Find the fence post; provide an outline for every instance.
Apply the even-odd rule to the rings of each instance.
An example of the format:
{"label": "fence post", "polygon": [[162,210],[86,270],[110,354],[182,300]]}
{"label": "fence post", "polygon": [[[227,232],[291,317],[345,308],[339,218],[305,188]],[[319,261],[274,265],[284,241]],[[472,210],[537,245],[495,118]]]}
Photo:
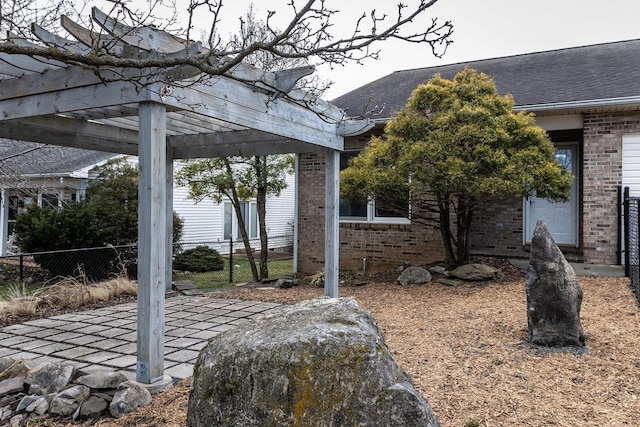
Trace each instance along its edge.
{"label": "fence post", "polygon": [[630,223],[629,218],[630,211],[629,202],[629,187],[625,185],[623,198],[624,200],[624,245],[625,273],[625,277],[630,277],[629,262],[630,261],[629,256],[629,227]]}
{"label": "fence post", "polygon": [[230,237],[229,256],[229,283],[233,283],[233,239],[234,238]]}
{"label": "fence post", "polygon": [[19,276],[20,283],[22,283],[24,279],[24,268],[23,255],[21,252],[20,257],[19,267],[20,271]]}
{"label": "fence post", "polygon": [[622,213],[623,200],[622,187],[620,184],[617,188],[617,226],[617,254],[616,261],[617,265],[622,265],[622,219],[623,211]]}

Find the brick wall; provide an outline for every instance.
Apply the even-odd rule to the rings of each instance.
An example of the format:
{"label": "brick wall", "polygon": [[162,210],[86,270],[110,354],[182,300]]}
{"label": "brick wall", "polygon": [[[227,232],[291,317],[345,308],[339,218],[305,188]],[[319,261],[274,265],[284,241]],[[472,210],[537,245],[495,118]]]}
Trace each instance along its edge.
{"label": "brick wall", "polygon": [[584,135],[583,198],[583,249],[585,262],[607,264],[614,264],[617,259],[617,237],[618,229],[617,206],[617,188],[622,182],[622,138],[624,134],[640,132],[640,112],[599,113],[584,114]]}
{"label": "brick wall", "polygon": [[[339,233],[340,271],[363,271],[363,258],[367,258],[366,267],[368,272],[380,271],[398,267],[405,261],[415,265],[422,265],[439,261],[444,259],[439,231],[415,224],[347,223],[341,223]],[[314,273],[324,268],[324,153],[310,153],[299,155],[298,246],[298,271],[305,273]],[[356,148],[353,142],[347,144],[347,148]]]}
{"label": "brick wall", "polygon": [[[581,147],[580,196],[580,235],[579,248],[562,248],[568,259],[590,263],[613,264],[617,262],[617,189],[622,179],[622,135],[640,132],[640,111],[608,113],[585,113]],[[369,271],[394,267],[404,262],[423,264],[444,259],[439,232],[416,224],[406,225],[355,223],[340,223],[340,269],[362,270],[362,258],[366,258]],[[324,247],[324,157],[321,153],[300,155],[299,228],[299,271],[312,273],[323,269]],[[487,208],[476,215],[471,232],[471,254],[506,256],[528,256],[528,249],[522,245],[522,199],[515,198],[510,201]],[[563,131],[551,135],[554,142],[579,141],[576,131]],[[361,147],[368,137],[346,142],[346,149]]]}
{"label": "brick wall", "polygon": [[470,253],[476,255],[506,256],[513,257],[527,257],[528,253],[522,243],[523,235],[523,202],[521,198],[514,199],[487,207],[477,212],[472,223],[470,241]]}

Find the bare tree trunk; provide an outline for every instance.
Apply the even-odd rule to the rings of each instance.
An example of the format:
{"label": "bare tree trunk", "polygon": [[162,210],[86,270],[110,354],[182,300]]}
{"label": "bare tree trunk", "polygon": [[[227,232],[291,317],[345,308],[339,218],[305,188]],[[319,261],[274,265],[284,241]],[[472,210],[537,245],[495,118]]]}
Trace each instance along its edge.
{"label": "bare tree trunk", "polygon": [[438,202],[440,228],[445,254],[445,265],[448,270],[456,267],[457,263],[454,238],[451,228],[451,223],[449,201],[442,197]]}
{"label": "bare tree trunk", "polygon": [[265,156],[256,156],[254,164],[257,181],[257,190],[256,199],[258,215],[259,230],[261,246],[260,257],[260,281],[269,278],[268,264],[268,238],[266,226],[266,209],[267,187],[267,161]]}
{"label": "bare tree trunk", "polygon": [[466,264],[469,260],[469,247],[470,243],[469,238],[473,211],[471,207],[464,198],[458,198],[458,210],[456,215],[457,227],[457,237],[458,244],[456,249],[457,253],[457,265],[461,265]]}
{"label": "bare tree trunk", "polygon": [[[259,281],[259,276],[252,250],[249,237],[245,227],[245,223],[240,206],[240,202],[236,188],[232,185],[232,196],[231,200],[237,217],[238,225],[245,249],[248,261],[251,268],[253,281]],[[231,166],[229,162],[225,162],[228,171],[231,175]],[[233,234],[230,238],[233,239]]]}

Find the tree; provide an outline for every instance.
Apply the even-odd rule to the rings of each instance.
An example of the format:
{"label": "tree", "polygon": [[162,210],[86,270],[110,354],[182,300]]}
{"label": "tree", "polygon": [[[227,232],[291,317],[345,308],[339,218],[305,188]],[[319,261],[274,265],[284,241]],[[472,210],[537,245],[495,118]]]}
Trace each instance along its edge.
{"label": "tree", "polygon": [[568,199],[572,177],[555,158],[553,145],[544,131],[535,124],[534,115],[523,112],[514,112],[514,101],[510,95],[500,97],[490,76],[466,68],[450,81],[438,75],[413,91],[404,110],[387,123],[382,138],[373,137],[369,144],[341,174],[343,195],[354,200],[388,194],[410,194],[411,206],[410,217],[412,221],[439,228],[442,236],[447,267],[454,267],[469,261],[469,235],[474,213],[483,206],[505,200],[510,197],[535,195],[558,201]]}
{"label": "tree", "polygon": [[[123,159],[116,159],[99,168],[97,179],[89,184],[85,200],[77,202],[65,202],[62,208],[47,206],[41,208],[33,204],[24,214],[17,215],[15,230],[19,237],[19,244],[22,252],[37,252],[136,244],[138,237],[138,170]],[[119,254],[114,251],[101,257],[101,262],[96,264],[95,253],[81,251],[57,255],[38,255],[35,260],[54,275],[71,276],[78,265],[83,265],[88,276],[93,280],[101,280],[119,271],[118,254],[130,273],[134,271],[136,260],[135,252],[125,251]],[[182,220],[174,212],[173,221],[173,241],[179,241],[183,226]]]}
{"label": "tree", "polygon": [[[188,162],[188,166],[182,169],[178,176],[179,182],[188,185],[190,190],[189,196],[197,201],[208,196],[220,202],[219,194],[224,194],[230,199],[235,211],[244,246],[252,271],[254,282],[268,278],[268,237],[266,229],[266,202],[268,194],[278,195],[286,186],[286,173],[293,173],[293,157],[289,155],[270,155],[268,156],[242,156],[228,157],[223,161],[193,160]],[[252,5],[241,19],[240,35],[230,37],[230,45],[237,49],[268,38],[271,31],[266,23],[256,18]],[[246,231],[245,219],[241,212],[241,203],[252,198],[256,199],[261,250],[259,268],[256,267],[249,237]],[[274,71],[309,64],[305,58],[287,58],[274,56],[271,52],[257,51],[245,58],[246,62],[268,71]],[[328,84],[317,80],[303,80],[297,84],[321,94]],[[209,169],[215,167],[219,170]]]}
{"label": "tree", "polygon": [[[286,174],[293,172],[293,158],[289,156],[274,156],[232,157],[198,160],[185,163],[176,174],[176,180],[178,184],[188,186],[190,197],[196,200],[201,200],[207,196],[219,203],[226,197],[231,201],[235,212],[246,253],[252,270],[253,280],[258,281],[268,277],[268,241],[266,229],[266,200],[268,195],[278,195],[286,186]],[[260,269],[256,267],[244,216],[241,210],[241,202],[256,198],[261,246],[260,257]]]}

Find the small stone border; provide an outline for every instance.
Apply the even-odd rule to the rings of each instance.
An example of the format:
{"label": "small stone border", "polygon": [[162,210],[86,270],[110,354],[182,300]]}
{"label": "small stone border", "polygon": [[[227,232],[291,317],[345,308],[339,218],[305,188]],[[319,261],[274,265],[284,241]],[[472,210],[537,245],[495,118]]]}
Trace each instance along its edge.
{"label": "small stone border", "polygon": [[86,420],[97,419],[109,414],[113,417],[118,418],[152,402],[151,394],[145,385],[129,379],[122,372],[106,370],[82,370],[67,362],[35,362],[29,359],[15,359],[4,357],[0,359],[0,423],[14,427],[23,426],[29,418],[38,417],[48,414],[70,418],[74,420]]}

